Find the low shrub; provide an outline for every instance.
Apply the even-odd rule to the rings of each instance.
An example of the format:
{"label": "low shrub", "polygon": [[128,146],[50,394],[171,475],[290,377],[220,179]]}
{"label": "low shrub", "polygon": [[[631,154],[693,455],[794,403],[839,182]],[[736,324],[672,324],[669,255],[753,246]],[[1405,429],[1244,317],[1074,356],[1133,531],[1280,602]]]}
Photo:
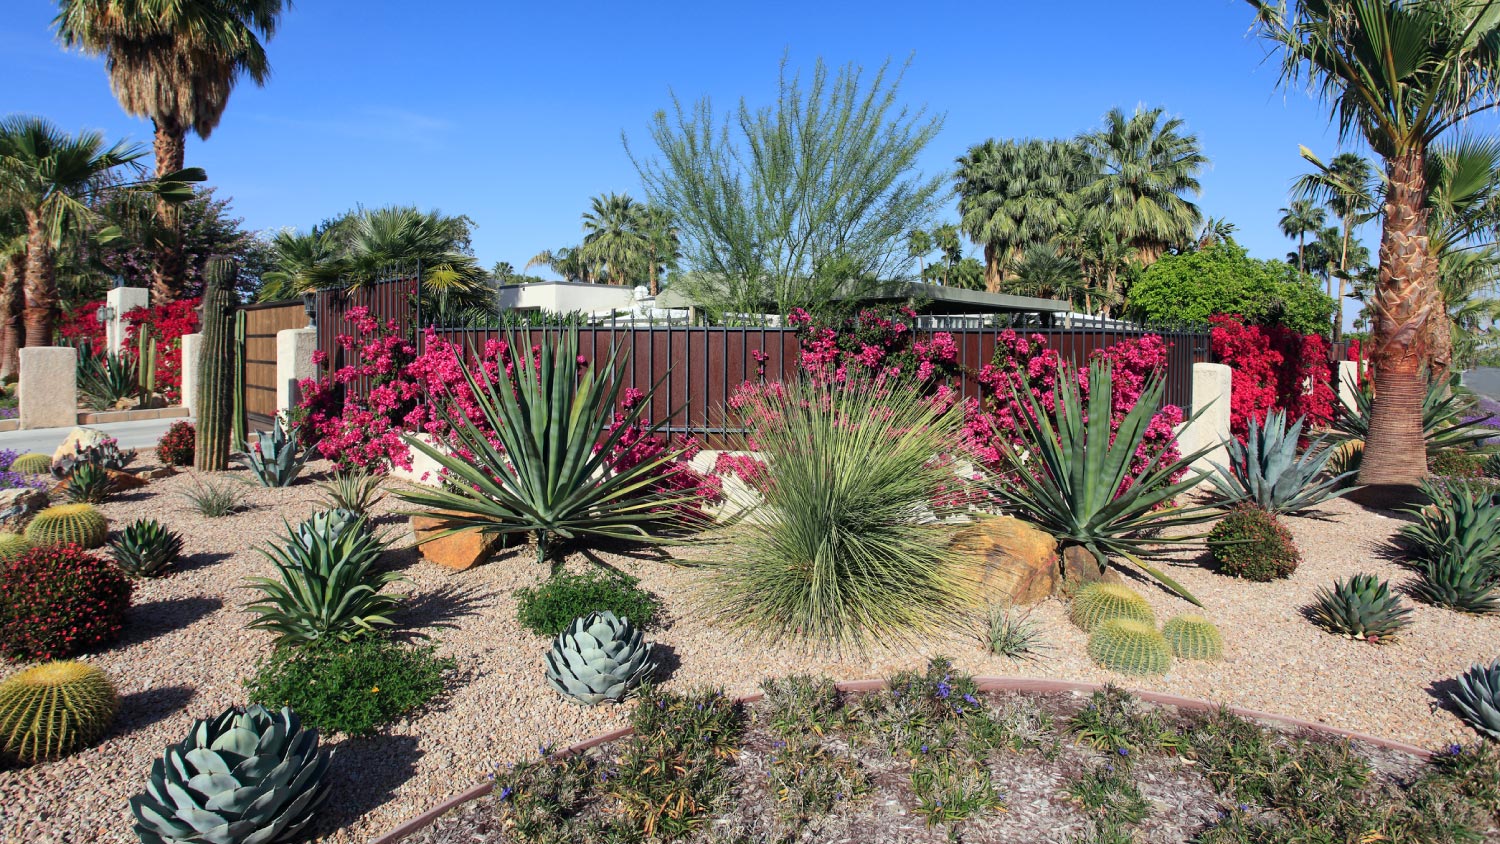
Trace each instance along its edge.
{"label": "low shrub", "polygon": [[35,548],[0,569],[0,652],[7,658],[25,660],[59,659],[114,640],[122,629],[132,590],[130,580],[111,563],[72,544]]}
{"label": "low shrub", "polygon": [[1255,506],[1243,505],[1232,510],[1213,527],[1207,539],[1211,555],[1224,574],[1255,581],[1264,582],[1289,577],[1300,564],[1300,554],[1290,533],[1277,517]]}
{"label": "low shrub", "polygon": [[172,424],[159,440],[157,446],[157,456],[162,463],[171,466],[191,466],[194,460],[196,441],[196,430],[194,424],[186,420],[178,420]]}
{"label": "low shrub", "polygon": [[445,676],[456,669],[456,660],[435,656],[435,645],[407,645],[368,635],[350,642],[325,641],[306,647],[279,649],[260,665],[254,677],[246,682],[250,700],[272,709],[289,706],[307,723],[324,731],[337,731],[352,735],[364,735],[422,708],[445,690]]}
{"label": "low shrub", "polygon": [[214,481],[199,481],[191,488],[179,493],[199,515],[209,518],[219,518],[228,516],[243,509],[246,496],[246,485],[233,481],[218,482]]}
{"label": "low shrub", "polygon": [[592,571],[585,574],[558,573],[539,586],[523,588],[516,592],[519,624],[541,636],[557,636],[575,619],[597,611],[611,611],[616,617],[628,618],[637,628],[647,628],[653,625],[660,611],[660,601],[655,595],[639,587],[637,579],[626,575]]}
{"label": "low shrub", "polygon": [[1429,470],[1433,475],[1445,477],[1471,479],[1484,477],[1487,455],[1471,452],[1460,449],[1444,449],[1433,454],[1429,459]]}

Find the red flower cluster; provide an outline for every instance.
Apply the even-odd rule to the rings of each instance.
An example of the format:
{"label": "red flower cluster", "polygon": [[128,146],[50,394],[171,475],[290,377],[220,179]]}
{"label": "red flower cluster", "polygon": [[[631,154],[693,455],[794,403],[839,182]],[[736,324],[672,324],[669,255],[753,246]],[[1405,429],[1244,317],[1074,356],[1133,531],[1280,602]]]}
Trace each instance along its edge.
{"label": "red flower cluster", "polygon": [[[657,468],[657,476],[649,488],[654,492],[671,497],[687,496],[694,502],[679,505],[676,510],[691,519],[703,519],[707,517],[702,508],[723,500],[722,480],[717,476],[700,474],[689,465],[700,449],[696,440],[689,440],[685,445],[675,448],[675,453]],[[615,472],[624,472],[667,457],[674,447],[660,437],[648,435],[649,426],[642,419],[627,427],[627,416],[644,398],[644,393],[634,388],[627,388],[613,422],[606,431],[608,436],[624,428],[619,441],[611,448],[610,465]]]}
{"label": "red flower cluster", "polygon": [[196,438],[195,424],[186,420],[178,420],[171,425],[158,441],[157,454],[162,463],[171,466],[191,466],[194,462]]}
{"label": "red flower cluster", "polygon": [[[121,353],[134,358],[137,338],[142,330],[157,340],[156,387],[169,404],[180,403],[182,361],[180,339],[183,335],[197,332],[199,327],[198,309],[200,298],[187,298],[164,305],[133,309],[125,314],[127,334]],[[59,324],[58,333],[69,343],[75,345],[86,343],[97,351],[103,351],[105,346],[104,327],[97,320],[97,310],[105,305],[104,299],[84,303],[73,309]]]}
{"label": "red flower cluster", "polygon": [[1305,417],[1314,425],[1326,424],[1332,419],[1335,394],[1332,386],[1328,343],[1319,335],[1302,335],[1280,326],[1265,327],[1246,325],[1240,315],[1217,315],[1212,317],[1211,348],[1217,359],[1232,368],[1231,431],[1237,437],[1244,439],[1252,422],[1259,423],[1272,410],[1285,410],[1291,418]]}
{"label": "red flower cluster", "polygon": [[9,659],[42,660],[63,658],[118,638],[133,589],[130,582],[112,563],[71,544],[33,549],[0,569],[0,651]]}
{"label": "red flower cluster", "polygon": [[855,315],[830,324],[817,321],[803,309],[795,309],[787,318],[787,323],[798,330],[801,368],[816,378],[844,381],[850,377],[891,379],[903,376],[914,379],[922,389],[934,389],[958,371],[957,347],[951,334],[938,331],[927,341],[917,340],[912,325],[917,313],[908,307],[861,308]]}

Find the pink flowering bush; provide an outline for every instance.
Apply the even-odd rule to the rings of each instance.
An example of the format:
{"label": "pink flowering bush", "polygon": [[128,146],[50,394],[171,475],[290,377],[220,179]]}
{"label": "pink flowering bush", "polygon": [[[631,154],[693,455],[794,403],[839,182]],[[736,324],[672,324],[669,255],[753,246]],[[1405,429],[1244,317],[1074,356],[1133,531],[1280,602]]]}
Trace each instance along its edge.
{"label": "pink flowering bush", "polygon": [[817,320],[799,307],[787,317],[787,323],[798,330],[801,369],[817,379],[843,382],[851,378],[909,379],[924,391],[935,389],[958,372],[957,347],[950,332],[937,332],[927,340],[918,339],[911,323],[916,317],[915,311],[906,307],[892,308],[863,308],[852,316],[831,323]]}
{"label": "pink flowering bush", "polygon": [[1280,326],[1265,327],[1247,324],[1240,315],[1217,315],[1211,318],[1211,347],[1216,359],[1231,367],[1231,432],[1242,440],[1247,434],[1249,425],[1260,423],[1271,410],[1284,410],[1290,418],[1307,417],[1311,426],[1327,425],[1332,420],[1336,395],[1332,384],[1327,340],[1318,335],[1303,335]]}
{"label": "pink flowering bush", "polygon": [[[662,465],[649,489],[672,498],[683,496],[693,499],[677,506],[681,515],[699,523],[708,517],[703,508],[723,501],[722,480],[713,474],[703,475],[689,465],[700,450],[696,440],[690,440],[677,448],[675,457]],[[633,424],[629,423],[630,413],[645,399],[645,394],[636,388],[626,388],[612,425],[605,431],[607,437],[624,428],[619,440],[611,447],[610,466],[614,472],[627,472],[642,464],[659,460],[675,447],[664,439],[650,434],[648,424],[642,417]]]}

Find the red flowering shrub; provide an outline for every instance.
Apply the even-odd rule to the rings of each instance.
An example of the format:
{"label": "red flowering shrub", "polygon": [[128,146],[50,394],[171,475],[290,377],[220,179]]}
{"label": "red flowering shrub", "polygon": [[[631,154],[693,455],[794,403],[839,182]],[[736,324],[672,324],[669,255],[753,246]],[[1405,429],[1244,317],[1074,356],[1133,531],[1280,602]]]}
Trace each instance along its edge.
{"label": "red flowering shrub", "polygon": [[[684,515],[703,520],[706,516],[701,507],[723,501],[722,481],[714,475],[703,475],[692,468],[690,462],[700,450],[697,441],[691,440],[679,449],[673,458],[662,464],[650,487],[653,492],[673,497],[686,496],[693,498],[696,503],[679,505],[677,509]],[[636,424],[625,429],[611,451],[610,466],[617,473],[631,470],[640,465],[662,459],[671,447],[663,438],[647,435],[649,426],[639,419]],[[611,435],[626,424],[627,414],[644,399],[644,392],[628,387],[606,435]]]}
{"label": "red flowering shrub", "polygon": [[86,649],[113,641],[120,634],[133,587],[128,578],[112,563],[71,544],[32,549],[0,569],[0,653],[10,659],[41,660],[65,658]]}
{"label": "red flowering shrub", "polygon": [[1302,335],[1280,326],[1263,327],[1248,325],[1237,315],[1212,316],[1211,348],[1217,359],[1231,367],[1231,431],[1237,437],[1244,438],[1252,421],[1258,423],[1273,409],[1285,410],[1292,419],[1303,415],[1314,425],[1326,424],[1332,419],[1335,394],[1332,386],[1327,342],[1319,335]]}
{"label": "red flowering shrub", "polygon": [[712,474],[720,476],[734,475],[752,489],[759,490],[769,477],[769,468],[765,462],[750,455],[724,452],[717,456]]}
{"label": "red flowering shrub", "polygon": [[157,454],[162,463],[171,466],[190,466],[194,462],[196,435],[194,423],[185,420],[175,421],[158,441]]}
{"label": "red flowering shrub", "polygon": [[103,349],[105,341],[104,328],[97,320],[97,312],[106,302],[101,299],[80,304],[60,319],[57,328],[58,333],[67,344],[76,346],[85,342],[97,349]]}
{"label": "red flowering shrub", "polygon": [[[180,403],[182,361],[180,339],[183,335],[197,332],[199,327],[197,308],[202,300],[190,297],[164,305],[133,309],[126,313],[127,331],[121,352],[132,358],[136,355],[136,340],[143,330],[157,341],[156,387],[168,404]],[[102,299],[81,304],[65,317],[58,326],[58,332],[65,341],[74,345],[86,342],[99,352],[105,349],[104,327],[97,320],[97,312],[106,302]]]}

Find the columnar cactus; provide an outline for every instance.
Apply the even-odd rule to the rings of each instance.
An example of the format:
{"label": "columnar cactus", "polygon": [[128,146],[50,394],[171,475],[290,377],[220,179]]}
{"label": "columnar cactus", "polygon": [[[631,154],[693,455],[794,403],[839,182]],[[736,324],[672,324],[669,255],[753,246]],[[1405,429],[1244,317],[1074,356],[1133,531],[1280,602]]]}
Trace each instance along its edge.
{"label": "columnar cactus", "polygon": [[119,706],[116,690],[101,669],[87,664],[69,660],[48,662],[23,671],[0,684],[0,752],[24,764],[55,760],[93,744],[106,732]]}
{"label": "columnar cactus", "polygon": [[84,503],[74,503],[50,507],[38,513],[25,530],[25,538],[35,547],[73,543],[87,550],[103,546],[107,538],[108,524],[104,516],[91,505]]}
{"label": "columnar cactus", "polygon": [[207,269],[201,319],[203,338],[200,362],[197,433],[194,467],[202,471],[222,471],[227,468],[231,441],[235,358],[233,316],[237,270],[231,259],[219,258],[211,261]]}
{"label": "columnar cactus", "polygon": [[1102,582],[1095,582],[1081,589],[1073,600],[1069,615],[1072,622],[1085,631],[1091,631],[1106,621],[1119,618],[1130,618],[1155,626],[1154,612],[1140,595],[1122,584]]}
{"label": "columnar cactus", "polygon": [[1101,623],[1090,637],[1087,648],[1089,655],[1102,667],[1128,674],[1143,675],[1163,674],[1170,669],[1172,658],[1170,648],[1165,638],[1153,625],[1134,619],[1118,618]]}
{"label": "columnar cactus", "polygon": [[1176,657],[1189,660],[1216,661],[1222,658],[1222,639],[1219,629],[1210,621],[1201,615],[1187,614],[1170,619],[1163,627],[1162,633]]}

